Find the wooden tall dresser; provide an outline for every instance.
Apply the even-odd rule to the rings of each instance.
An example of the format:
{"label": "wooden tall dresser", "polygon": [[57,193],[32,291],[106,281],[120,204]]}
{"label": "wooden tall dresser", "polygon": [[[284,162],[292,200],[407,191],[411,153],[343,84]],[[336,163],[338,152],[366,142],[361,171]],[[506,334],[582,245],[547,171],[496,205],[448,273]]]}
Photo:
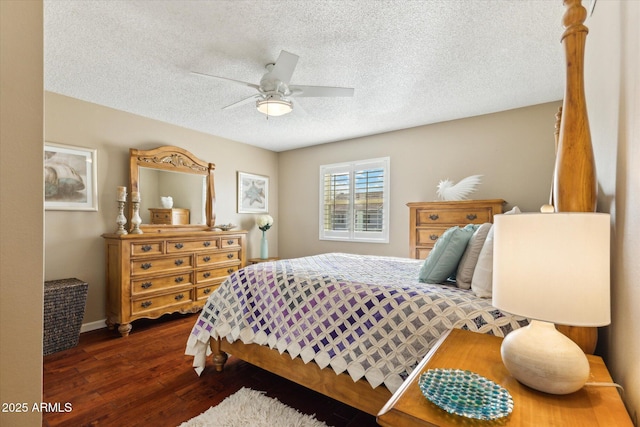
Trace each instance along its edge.
{"label": "wooden tall dresser", "polygon": [[428,202],[415,202],[406,204],[410,209],[409,235],[410,245],[410,258],[425,259],[433,247],[437,239],[449,228],[456,225],[463,226],[471,223],[480,224],[487,222],[493,222],[493,216],[502,213],[505,201],[501,199],[485,200],[444,201]]}
{"label": "wooden tall dresser", "polygon": [[104,234],[107,260],[107,325],[111,328],[118,324],[118,329],[122,336],[127,336],[131,330],[131,321],[142,318],[157,318],[167,313],[180,312],[194,312],[202,308],[208,296],[231,273],[246,265],[246,231],[213,232],[209,231],[169,231],[165,232],[121,235]]}

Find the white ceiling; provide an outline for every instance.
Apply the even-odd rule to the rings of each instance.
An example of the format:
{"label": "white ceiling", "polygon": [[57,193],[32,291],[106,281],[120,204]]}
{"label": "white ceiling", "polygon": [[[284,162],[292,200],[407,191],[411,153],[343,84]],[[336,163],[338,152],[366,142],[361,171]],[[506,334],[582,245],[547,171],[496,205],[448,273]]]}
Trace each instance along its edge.
{"label": "white ceiling", "polygon": [[[561,0],[339,0],[165,1],[44,0],[45,90],[57,93],[275,151],[279,151],[555,101],[563,97],[565,71],[564,54],[560,40],[564,7]],[[254,89],[215,79],[199,77],[189,71],[218,75],[258,84],[267,64],[275,61],[282,49],[300,56],[291,84],[354,87],[354,98],[299,98],[303,111],[296,107],[290,115],[266,118],[251,104],[222,111],[223,107],[254,94]]]}

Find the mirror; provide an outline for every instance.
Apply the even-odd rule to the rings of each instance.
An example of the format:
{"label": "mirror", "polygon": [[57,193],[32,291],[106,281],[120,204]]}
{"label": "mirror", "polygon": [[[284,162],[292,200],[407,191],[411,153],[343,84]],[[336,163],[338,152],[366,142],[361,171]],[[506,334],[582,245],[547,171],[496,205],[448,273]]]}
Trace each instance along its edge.
{"label": "mirror", "polygon": [[[145,231],[168,229],[210,229],[216,221],[213,208],[214,190],[213,164],[202,161],[186,150],[171,146],[164,146],[149,150],[130,149],[130,192],[140,192],[141,200],[139,214],[142,219],[141,228]],[[129,218],[132,218],[132,204],[129,203]],[[167,204],[166,196],[171,196],[171,203]]]}

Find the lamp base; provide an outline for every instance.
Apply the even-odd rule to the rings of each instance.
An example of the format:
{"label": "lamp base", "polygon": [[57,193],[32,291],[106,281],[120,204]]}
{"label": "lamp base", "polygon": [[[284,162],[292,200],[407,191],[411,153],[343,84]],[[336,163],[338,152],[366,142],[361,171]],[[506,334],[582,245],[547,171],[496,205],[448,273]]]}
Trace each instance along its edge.
{"label": "lamp base", "polygon": [[590,370],[588,361],[584,353],[574,342],[558,331],[552,323],[533,320],[528,326],[514,331],[507,335],[502,343],[501,350],[502,359],[509,372],[520,382],[534,389],[548,393],[561,395],[575,392],[581,388],[588,378]]}

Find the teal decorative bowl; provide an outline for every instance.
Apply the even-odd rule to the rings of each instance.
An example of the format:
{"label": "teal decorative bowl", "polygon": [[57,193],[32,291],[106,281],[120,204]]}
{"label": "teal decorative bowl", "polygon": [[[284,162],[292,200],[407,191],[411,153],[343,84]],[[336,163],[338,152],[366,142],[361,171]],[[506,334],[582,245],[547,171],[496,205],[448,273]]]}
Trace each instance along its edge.
{"label": "teal decorative bowl", "polygon": [[430,369],[420,376],[418,384],[423,394],[427,399],[447,412],[470,418],[484,420],[493,420],[507,416],[513,411],[513,400],[509,392],[504,388],[490,380],[470,371],[451,369]]}

